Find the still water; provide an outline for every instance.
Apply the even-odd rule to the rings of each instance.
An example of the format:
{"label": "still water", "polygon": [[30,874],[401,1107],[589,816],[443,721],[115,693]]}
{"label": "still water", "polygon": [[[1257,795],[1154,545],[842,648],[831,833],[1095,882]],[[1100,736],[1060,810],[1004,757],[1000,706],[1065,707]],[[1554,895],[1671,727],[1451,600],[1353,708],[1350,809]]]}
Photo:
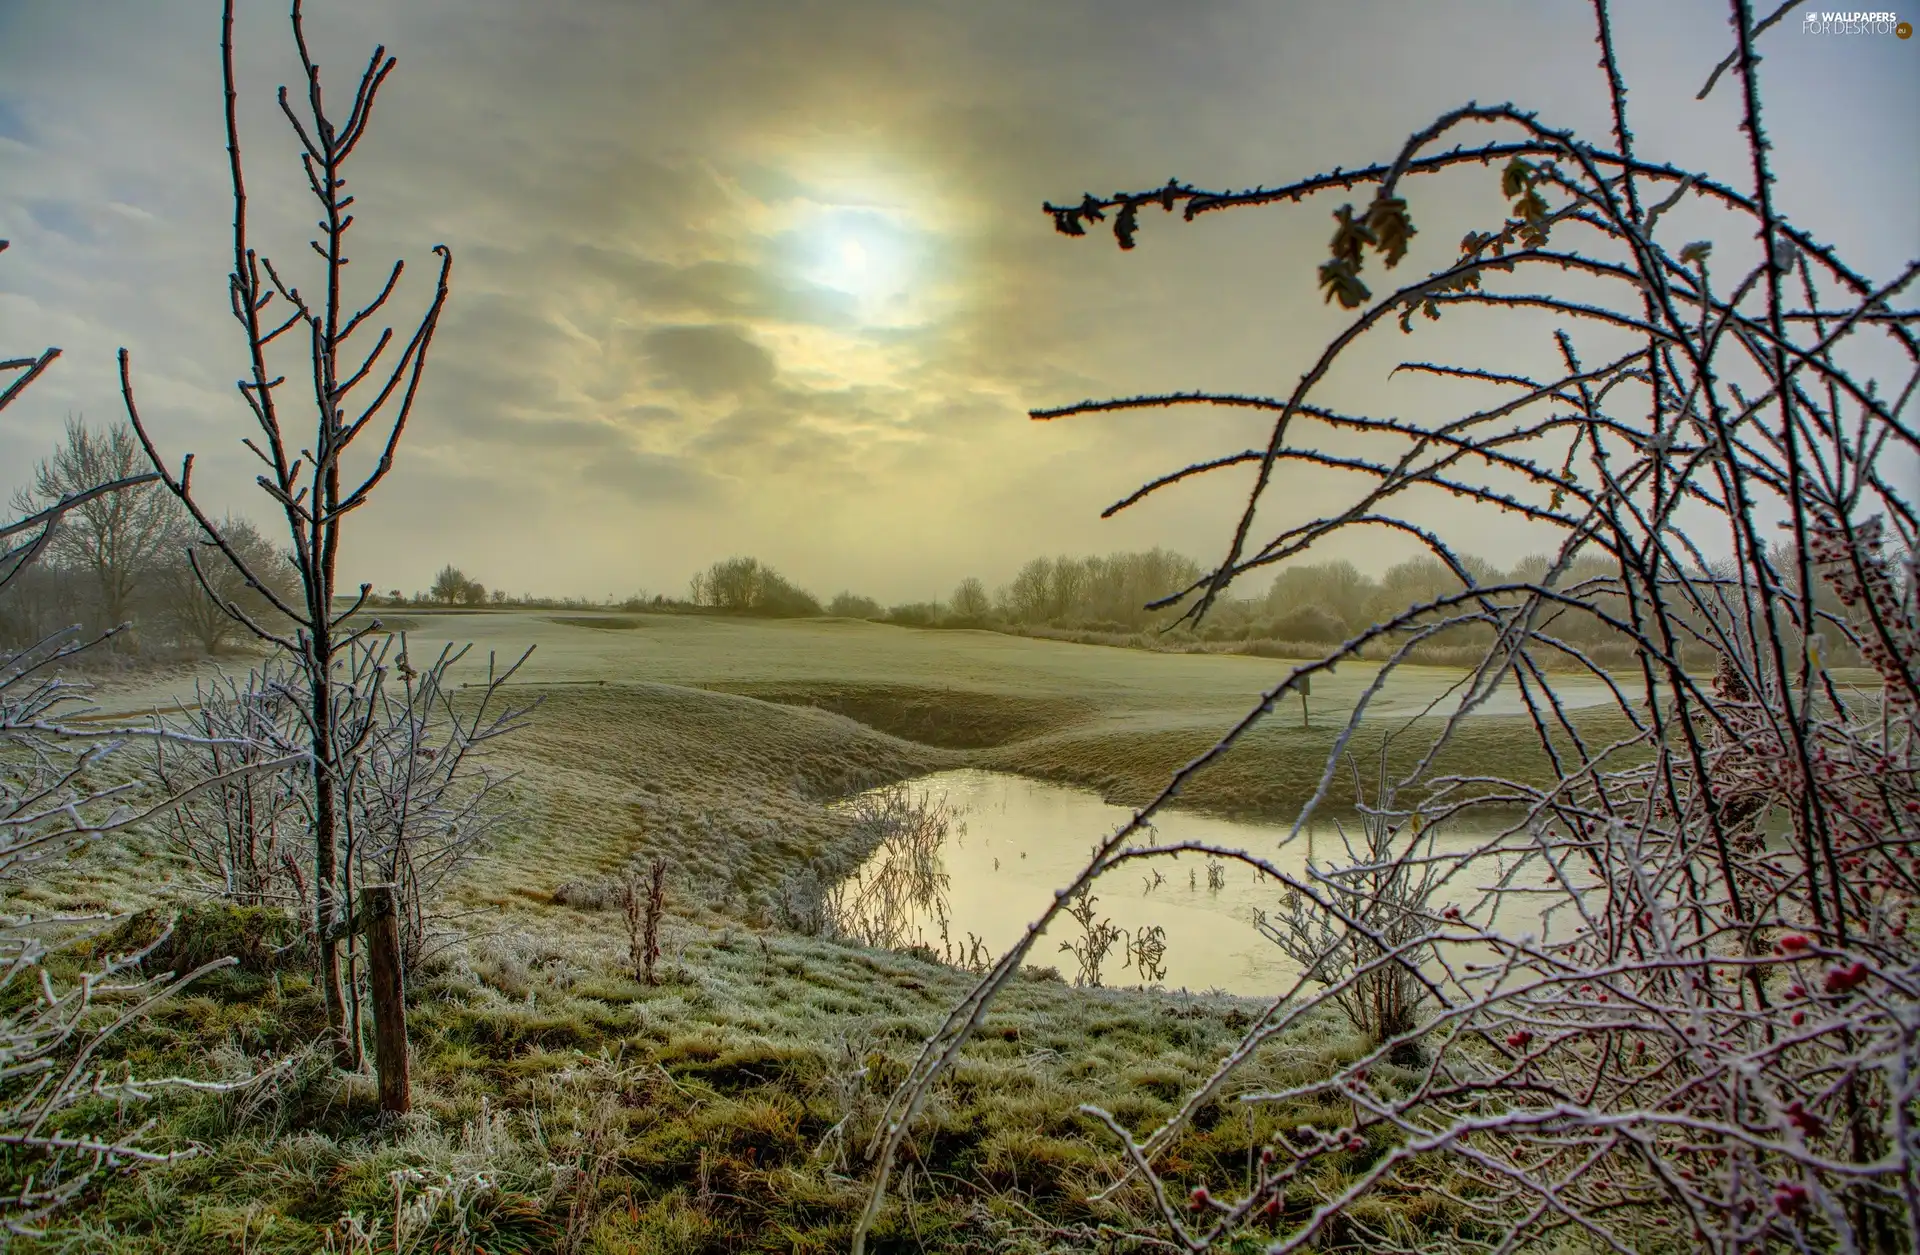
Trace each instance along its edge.
{"label": "still water", "polygon": [[[943,942],[938,909],[920,909],[906,934],[961,959],[975,937],[994,959],[1006,952],[1084,865],[1093,846],[1129,820],[1132,810],[1104,802],[1096,793],[1012,775],[968,769],[939,773],[908,782],[912,791],[944,800],[958,815],[939,853],[947,936]],[[1124,863],[1095,883],[1096,914],[1133,937],[1154,926],[1165,930],[1164,987],[1270,996],[1284,988],[1299,970],[1253,924],[1256,911],[1276,912],[1284,886],[1237,861],[1212,864],[1202,855]],[[1303,874],[1310,857],[1320,865],[1353,863],[1337,827],[1327,820],[1283,847],[1287,828],[1168,810],[1157,819],[1152,837],[1159,842],[1190,840],[1249,850],[1290,874]],[[1056,966],[1069,981],[1080,968],[1074,955],[1060,948],[1064,940],[1083,937],[1081,925],[1063,916],[1055,921],[1029,954],[1029,965]],[[1455,875],[1435,901],[1470,907],[1513,858],[1489,859]],[[1440,854],[1478,848],[1499,829],[1485,821],[1476,832],[1456,824],[1435,838]],[[1143,984],[1137,969],[1128,965],[1124,940],[1107,957],[1101,976],[1108,987]],[[1499,922],[1509,931],[1555,931],[1535,917],[1516,929],[1505,907]],[[1545,869],[1527,868],[1521,883],[1544,884]],[[1358,827],[1348,820],[1348,833],[1359,843]]]}

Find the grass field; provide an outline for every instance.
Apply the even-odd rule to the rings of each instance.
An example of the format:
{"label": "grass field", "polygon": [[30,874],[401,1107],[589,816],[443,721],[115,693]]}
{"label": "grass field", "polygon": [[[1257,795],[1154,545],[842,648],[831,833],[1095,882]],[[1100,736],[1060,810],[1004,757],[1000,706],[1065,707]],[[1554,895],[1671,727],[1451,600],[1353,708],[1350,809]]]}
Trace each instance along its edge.
{"label": "grass field", "polygon": [[[466,1250],[682,1251],[842,1249],[861,1190],[833,1126],[863,1131],[918,1043],[969,978],[926,957],[868,951],[783,930],[783,909],[797,891],[849,872],[868,851],[845,817],[822,803],[875,784],[968,764],[1095,786],[1115,801],[1139,802],[1209,743],[1291,664],[1245,657],[1160,654],[963,631],[917,630],[842,620],[752,621],[682,616],[509,613],[442,615],[408,611],[413,653],[474,640],[470,668],[538,646],[520,681],[543,700],[529,727],[497,751],[516,770],[520,822],[453,894],[468,936],[413,995],[419,1110],[396,1126],[377,1124],[369,1078],[337,1076],[307,1057],[245,1097],[165,1099],[160,1143],[202,1154],[116,1182],[73,1213],[81,1230],[21,1249],[149,1252]],[[1036,975],[1001,1004],[914,1140],[915,1194],[886,1211],[878,1250],[1048,1250],[1053,1230],[1142,1214],[1143,1196],[1088,1206],[1111,1148],[1077,1104],[1097,1100],[1142,1131],[1231,1043],[1251,1004],[1228,998],[1076,990]],[[141,1069],[233,1073],[311,1041],[319,1009],[303,970],[220,974],[119,1047]],[[1182,801],[1223,811],[1285,814],[1313,789],[1334,732],[1373,671],[1359,665],[1316,683],[1308,729],[1295,702],[1196,784]],[[36,909],[169,907],[191,891],[151,836],[96,850],[25,899]],[[670,861],[666,983],[648,989],[623,970],[625,937],[605,885],[630,865],[658,853]],[[1173,1180],[1223,1182],[1245,1169],[1249,1143],[1288,1123],[1339,1124],[1338,1111],[1270,1110],[1251,1123],[1222,1104],[1174,1149]],[[1442,769],[1545,774],[1545,759],[1518,717],[1479,718]],[[1360,1048],[1332,1022],[1270,1048],[1246,1083],[1318,1070]],[[1415,716],[1460,676],[1416,667],[1387,689],[1370,730]],[[176,674],[102,691],[102,710],[127,715],[191,693]],[[394,1217],[438,1183],[415,1248],[392,1243]],[[1399,1200],[1407,1235],[1454,1208],[1438,1194]],[[346,1211],[385,1226],[387,1245],[354,1246],[340,1235]],[[1371,1161],[1371,1148],[1329,1161],[1325,1190]],[[461,1225],[493,1235],[476,1247],[458,1245]],[[1594,708],[1580,717],[1599,733],[1616,718]]]}
{"label": "grass field", "polygon": [[[489,652],[504,663],[532,645],[535,653],[515,680],[546,695],[545,725],[569,724],[576,708],[620,743],[609,748],[630,759],[643,751],[624,724],[686,717],[691,708],[678,705],[671,716],[636,709],[634,719],[592,706],[594,692],[664,686],[737,694],[783,705],[824,709],[925,747],[971,751],[980,765],[1097,787],[1117,802],[1138,802],[1159,789],[1172,771],[1209,745],[1294,663],[1241,656],[1167,654],[1048,641],[980,631],[905,628],[844,619],[755,620],[671,615],[502,613],[409,614],[408,646],[418,656],[470,641],[469,674],[483,673]],[[1356,663],[1315,679],[1307,729],[1292,697],[1247,746],[1185,794],[1183,804],[1246,813],[1281,813],[1312,792],[1334,732],[1377,672],[1374,664]],[[1446,769],[1466,772],[1496,762],[1524,773],[1547,770],[1523,720],[1478,719]],[[1406,666],[1369,705],[1369,719],[1382,730],[1419,715],[1463,678],[1458,670]],[[179,675],[111,689],[102,698],[107,710],[135,710],[170,701],[184,689]],[[1600,685],[1565,682],[1561,701],[1576,708],[1602,701]],[[1504,692],[1482,708],[1492,716],[1520,709]],[[1363,738],[1361,749],[1377,752],[1378,741]],[[1398,737],[1410,750],[1419,736]],[[1618,723],[1604,714],[1594,726]]]}

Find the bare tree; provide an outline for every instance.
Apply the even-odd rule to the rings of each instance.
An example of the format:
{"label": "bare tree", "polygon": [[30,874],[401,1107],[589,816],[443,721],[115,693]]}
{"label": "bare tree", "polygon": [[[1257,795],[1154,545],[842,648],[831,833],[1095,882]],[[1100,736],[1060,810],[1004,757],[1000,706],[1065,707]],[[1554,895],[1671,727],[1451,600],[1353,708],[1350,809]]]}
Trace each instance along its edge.
{"label": "bare tree", "polygon": [[1049,617],[1049,592],[1052,566],[1049,558],[1039,557],[1030,560],[1018,571],[1010,584],[1001,590],[999,598],[1003,612],[1010,620],[1020,623],[1039,623]]}
{"label": "bare tree", "polygon": [[504,689],[532,650],[503,667],[490,653],[483,678],[461,685],[454,674],[472,647],[446,645],[430,658],[410,659],[404,634],[354,642],[347,672],[341,720],[357,750],[350,762],[345,783],[344,863],[349,897],[355,883],[387,882],[397,886],[401,914],[402,960],[411,972],[430,950],[431,903],[453,876],[468,865],[507,817],[505,788],[512,776],[492,768],[485,756],[491,742],[519,728],[532,705],[507,702]]}
{"label": "bare tree", "polygon": [[[1414,133],[1391,159],[1234,193],[1181,184],[1045,207],[1065,235],[1108,221],[1122,249],[1135,247],[1143,210],[1199,214],[1372,187],[1367,207],[1340,206],[1320,286],[1351,317],[1284,398],[1171,392],[1034,411],[1034,419],[1199,403],[1269,414],[1266,443],[1168,472],[1113,507],[1230,465],[1254,468],[1254,484],[1221,562],[1162,603],[1200,620],[1239,578],[1349,529],[1380,529],[1421,542],[1458,582],[1295,668],[1114,834],[928,1039],[869,1143],[875,1181],[853,1245],[860,1252],[911,1123],[1044,930],[1098,877],[1126,862],[1189,852],[1250,864],[1335,923],[1319,955],[1364,941],[1359,961],[1315,993],[1307,976],[1282,991],[1175,1113],[1143,1138],[1094,1107],[1118,1149],[1110,1188],[1138,1185],[1158,1219],[1140,1244],[1173,1250],[1409,1246],[1379,1220],[1419,1193],[1469,1222],[1424,1237],[1453,1249],[1920,1250],[1920,1142],[1913,1133],[1920,994],[1920,615],[1914,566],[1920,518],[1896,468],[1920,454],[1908,407],[1920,382],[1920,313],[1893,303],[1920,275],[1920,262],[1876,283],[1778,213],[1754,44],[1791,6],[1757,22],[1746,0],[1731,3],[1734,48],[1701,93],[1732,69],[1748,160],[1741,187],[1636,154],[1605,0],[1593,5],[1613,134],[1595,143],[1511,106],[1463,105]],[[1481,820],[1495,835],[1430,859],[1469,899],[1399,932],[1262,852],[1152,839],[1154,816],[1289,695],[1376,643],[1388,651],[1338,735],[1319,788],[1282,841],[1300,840],[1370,704],[1421,640],[1468,627],[1489,642],[1443,706],[1408,730],[1431,744],[1380,817],[1391,825]],[[1240,1187],[1192,1178],[1170,1151],[1270,1043],[1389,964],[1420,985],[1414,1027],[1329,1073],[1239,1095],[1244,1104],[1342,1104],[1350,1124],[1274,1138]],[[1345,352],[1373,332],[1481,309],[1546,315],[1556,366],[1406,361],[1399,369],[1503,391],[1498,402],[1435,421],[1339,411],[1315,396]],[[1391,270],[1409,254],[1415,178],[1495,166],[1510,213],[1426,273],[1377,297],[1363,278],[1370,258]],[[1559,533],[1547,567],[1485,584],[1438,530],[1408,517],[1402,502],[1436,490]],[[1502,761],[1447,775],[1433,765],[1498,690],[1517,697],[1553,779],[1515,779]],[[1341,510],[1258,537],[1255,513],[1285,476],[1332,470],[1362,486]],[[1634,643],[1632,670],[1610,674],[1554,623],[1586,618]],[[1705,202],[1735,225],[1726,240],[1667,241],[1657,230],[1687,200]],[[1612,708],[1572,712],[1546,660],[1573,664]],[[1865,339],[1901,362],[1891,389],[1863,375]],[[1415,1042],[1427,1063],[1382,1082],[1387,1054]],[[1843,641],[1866,662],[1865,678],[1835,673],[1831,647]],[[1581,557],[1605,558],[1605,575],[1569,580]],[[1505,132],[1485,144],[1456,138],[1479,124]],[[1686,665],[1687,647],[1718,661],[1712,675]],[[1825,611],[1812,590],[1823,580],[1841,609]]]}
{"label": "bare tree", "polygon": [[[175,554],[170,554],[159,572],[160,616],[180,640],[190,642],[211,655],[241,640],[252,639],[243,623],[225,608],[229,602],[240,606],[258,623],[278,622],[272,600],[249,589],[246,575],[209,541],[199,540],[194,546],[200,555],[198,563],[189,560],[187,543]],[[231,516],[219,523],[221,535],[254,573],[267,582],[276,599],[286,603],[298,598],[297,572],[249,520]]]}
{"label": "bare tree", "polygon": [[[177,501],[158,484],[148,481],[124,490],[93,496],[68,509],[50,537],[46,558],[56,564],[85,574],[95,589],[102,626],[117,626],[129,622],[136,600],[153,585],[170,556],[183,550],[189,541],[189,520]],[[89,429],[80,417],[68,417],[61,447],[35,467],[32,485],[16,494],[14,508],[27,515],[82,493],[99,484],[124,482],[140,475],[147,462],[131,430],[119,426],[103,433]]]}
{"label": "bare tree", "polygon": [[985,619],[991,612],[992,604],[982,581],[976,577],[966,577],[955,587],[950,603],[950,613],[957,618],[975,620]]}
{"label": "bare tree", "polygon": [[694,604],[710,606],[735,613],[766,615],[770,617],[800,617],[821,613],[821,605],[811,594],[793,584],[772,568],[751,557],[735,557],[713,563],[706,571],[695,574],[690,583],[690,596]]}
{"label": "bare tree", "polygon": [[765,570],[756,558],[749,557],[735,557],[716,562],[706,571],[695,576],[691,588],[691,596],[694,603],[742,613],[752,610],[760,601]]}
{"label": "bare tree", "polygon": [[1199,573],[1199,565],[1182,555],[1156,549],[1150,551],[1081,557],[1036,558],[1024,564],[1011,583],[1000,591],[998,601],[1001,614],[1012,622],[1032,625],[1064,620],[1103,621],[1138,630],[1157,617],[1146,608],[1169,592],[1191,582]]}
{"label": "bare tree", "polygon": [[[355,1062],[339,948],[349,928],[341,855],[345,783],[360,745],[342,732],[342,667],[356,638],[374,628],[346,626],[372,590],[365,584],[349,607],[336,608],[337,564],[346,522],[389,474],[413,407],[448,288],[452,254],[443,244],[434,246],[440,262],[433,298],[395,355],[393,327],[382,327],[363,352],[364,336],[397,287],[405,263],[395,262],[383,285],[356,309],[349,298],[347,236],[354,219],[345,174],[347,163],[367,132],[379,92],[396,61],[376,47],[342,119],[327,112],[318,68],[308,50],[300,0],[291,7],[292,34],[307,79],[297,100],[282,86],[279,103],[300,146],[302,169],[320,210],[319,282],[305,291],[252,246],[238,132],[232,1],[223,10],[222,53],[229,163],[235,208],[230,296],[233,316],[243,330],[250,367],[239,388],[260,437],[242,442],[264,468],[257,481],[281,513],[299,581],[299,596],[287,598],[228,541],[194,496],[192,454],[171,471],[138,411],[128,352],[119,352],[123,403],[153,467],[251,589],[291,623],[291,631],[275,631],[230,598],[221,605],[258,638],[281,649],[302,675],[302,737],[310,753],[315,931],[319,981],[337,1062]],[[312,381],[310,426],[303,437],[291,426],[293,401],[283,399],[287,379],[268,362],[276,339],[297,326],[306,332],[309,361],[293,376]],[[349,454],[371,437],[372,457],[350,466]]]}
{"label": "bare tree", "polygon": [[167,826],[171,846],[213,891],[242,906],[278,905],[311,908],[308,794],[293,774],[235,770],[302,752],[301,706],[289,696],[298,690],[298,672],[284,663],[250,670],[244,679],[230,676],[197,684],[193,703],[172,718],[174,727],[199,739],[196,748],[176,751],[163,741],[156,745],[154,775],[170,792],[195,793],[193,800],[170,813]]}

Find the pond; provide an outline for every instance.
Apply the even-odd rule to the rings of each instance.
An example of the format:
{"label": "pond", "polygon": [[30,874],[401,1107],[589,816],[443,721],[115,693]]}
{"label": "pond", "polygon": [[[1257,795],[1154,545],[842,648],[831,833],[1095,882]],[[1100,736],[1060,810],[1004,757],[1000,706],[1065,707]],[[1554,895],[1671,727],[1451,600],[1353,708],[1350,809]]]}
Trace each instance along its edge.
{"label": "pond", "polygon": [[[943,839],[916,859],[915,880],[935,882],[937,890],[902,906],[893,936],[898,943],[926,945],[954,961],[976,966],[1004,954],[1084,865],[1092,847],[1130,819],[1132,810],[1105,802],[1094,792],[1002,773],[969,769],[937,773],[909,782],[910,793],[950,807],[953,816]],[[1281,905],[1284,886],[1243,863],[1186,855],[1123,864],[1094,883],[1092,920],[1121,930],[1101,969],[1107,986],[1149,985],[1269,996],[1283,989],[1300,969],[1254,926],[1258,912],[1271,918]],[[1152,830],[1156,841],[1190,840],[1249,850],[1290,874],[1303,874],[1310,857],[1321,866],[1354,864],[1338,825],[1320,820],[1302,837],[1282,847],[1287,828],[1175,810],[1162,812]],[[1083,971],[1079,960],[1062,942],[1084,942],[1087,929],[1062,915],[1029,953],[1029,965],[1057,967],[1069,981]],[[1456,873],[1433,900],[1470,909],[1517,855],[1506,853]],[[1432,836],[1434,852],[1443,856],[1479,848],[1502,829],[1488,818],[1471,830],[1457,822]],[[1145,980],[1129,952],[1131,942],[1154,929],[1164,930],[1160,980]],[[847,884],[870,883],[904,861],[898,850],[880,849]],[[1498,921],[1504,932],[1553,934],[1552,919],[1514,920],[1511,905],[1501,907]],[[1544,885],[1547,874],[1535,857],[1512,883],[1519,887]],[[1359,825],[1347,818],[1344,831],[1358,843]]]}

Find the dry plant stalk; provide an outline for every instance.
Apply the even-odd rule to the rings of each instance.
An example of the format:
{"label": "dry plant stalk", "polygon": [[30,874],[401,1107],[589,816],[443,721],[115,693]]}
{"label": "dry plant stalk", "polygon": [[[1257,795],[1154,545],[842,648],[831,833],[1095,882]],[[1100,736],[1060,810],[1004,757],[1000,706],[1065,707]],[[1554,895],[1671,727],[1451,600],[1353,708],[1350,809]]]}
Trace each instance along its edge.
{"label": "dry plant stalk", "polygon": [[[1112,1189],[1138,1183],[1158,1219],[1134,1236],[1157,1249],[1541,1249],[1920,1250],[1920,945],[1920,682],[1916,507],[1898,469],[1920,455],[1920,433],[1905,415],[1920,380],[1919,312],[1895,306],[1920,264],[1876,284],[1778,214],[1754,42],[1769,24],[1733,0],[1733,77],[1749,163],[1741,187],[1636,154],[1605,0],[1593,8],[1613,132],[1595,143],[1511,106],[1461,106],[1414,134],[1392,160],[1237,193],[1180,184],[1045,208],[1068,236],[1109,219],[1121,248],[1134,248],[1144,208],[1194,215],[1370,186],[1371,204],[1341,207],[1320,284],[1351,317],[1285,398],[1173,392],[1035,411],[1035,419],[1197,403],[1263,411],[1273,419],[1267,443],[1170,472],[1110,508],[1226,467],[1253,467],[1254,483],[1222,562],[1169,603],[1197,621],[1235,579],[1351,529],[1383,529],[1428,547],[1461,584],[1297,666],[1115,833],[925,1043],[868,1145],[873,1187],[852,1247],[861,1253],[910,1126],[1047,926],[1101,875],[1125,863],[1191,852],[1254,867],[1372,950],[1323,990],[1304,977],[1286,987],[1171,1117],[1143,1138],[1094,1107],[1116,1144]],[[1385,653],[1339,733],[1319,786],[1284,840],[1301,839],[1371,703],[1412,650],[1461,628],[1489,641],[1454,692],[1406,731],[1432,747],[1394,787],[1394,814],[1495,835],[1427,856],[1442,883],[1475,891],[1408,932],[1385,933],[1341,894],[1249,850],[1153,840],[1149,825],[1180,789],[1312,677]],[[1372,333],[1481,312],[1550,318],[1553,334],[1526,363],[1408,361],[1399,368],[1493,396],[1437,419],[1344,412],[1315,398],[1341,356]],[[1279,1090],[1243,1091],[1235,1079],[1265,1045],[1390,965],[1423,974],[1416,1026],[1328,1075]],[[1168,1153],[1195,1115],[1232,1089],[1244,1104],[1341,1104],[1351,1124],[1274,1140],[1242,1186],[1170,1178]],[[1498,165],[1504,220],[1464,238],[1458,256],[1377,297],[1362,278],[1370,257],[1390,270],[1409,254],[1415,177]],[[1538,578],[1481,583],[1440,532],[1407,518],[1405,502],[1437,491],[1558,534],[1558,551]],[[1432,764],[1497,690],[1515,695],[1555,782],[1507,778],[1498,762],[1449,776]],[[1256,508],[1294,470],[1360,484],[1351,502],[1331,515],[1255,537]],[[1634,644],[1633,664],[1611,671],[1555,631],[1585,617]],[[1552,657],[1605,693],[1604,708],[1573,711]],[[1410,1233],[1383,1199],[1431,1202],[1436,1225]],[[1389,1052],[1412,1043],[1427,1061],[1383,1084]],[[1456,132],[1483,124],[1506,132],[1490,143],[1455,143]],[[1839,644],[1867,663],[1852,676],[1831,669]],[[1718,658],[1717,676],[1688,671],[1681,651]],[[1568,579],[1577,560],[1595,555],[1611,573]],[[1902,374],[1885,389],[1864,372],[1893,360]]]}
{"label": "dry plant stalk", "polygon": [[1066,912],[1080,928],[1080,938],[1061,941],[1058,948],[1073,955],[1078,965],[1074,984],[1099,989],[1102,985],[1102,969],[1107,955],[1115,945],[1122,941],[1124,930],[1112,924],[1111,920],[1097,917],[1097,898],[1085,886],[1075,893]]}
{"label": "dry plant stalk", "polygon": [[950,883],[940,849],[959,823],[958,814],[947,801],[897,785],[860,795],[849,808],[853,822],[877,847],[875,854],[851,878],[835,883],[824,895],[822,915],[830,933],[876,948],[893,949],[927,942],[918,925],[928,919],[944,932],[948,923],[947,894]]}
{"label": "dry plant stalk", "polygon": [[1154,925],[1141,928],[1132,933],[1127,947],[1129,964],[1135,969],[1144,985],[1154,985],[1164,980],[1166,975],[1165,957],[1168,949],[1164,926]]}
{"label": "dry plant stalk", "polygon": [[655,857],[651,862],[644,886],[638,874],[630,873],[622,887],[621,899],[629,938],[629,962],[636,979],[649,986],[658,984],[656,967],[661,953],[659,933],[665,900],[664,890],[667,865],[664,857]]}

